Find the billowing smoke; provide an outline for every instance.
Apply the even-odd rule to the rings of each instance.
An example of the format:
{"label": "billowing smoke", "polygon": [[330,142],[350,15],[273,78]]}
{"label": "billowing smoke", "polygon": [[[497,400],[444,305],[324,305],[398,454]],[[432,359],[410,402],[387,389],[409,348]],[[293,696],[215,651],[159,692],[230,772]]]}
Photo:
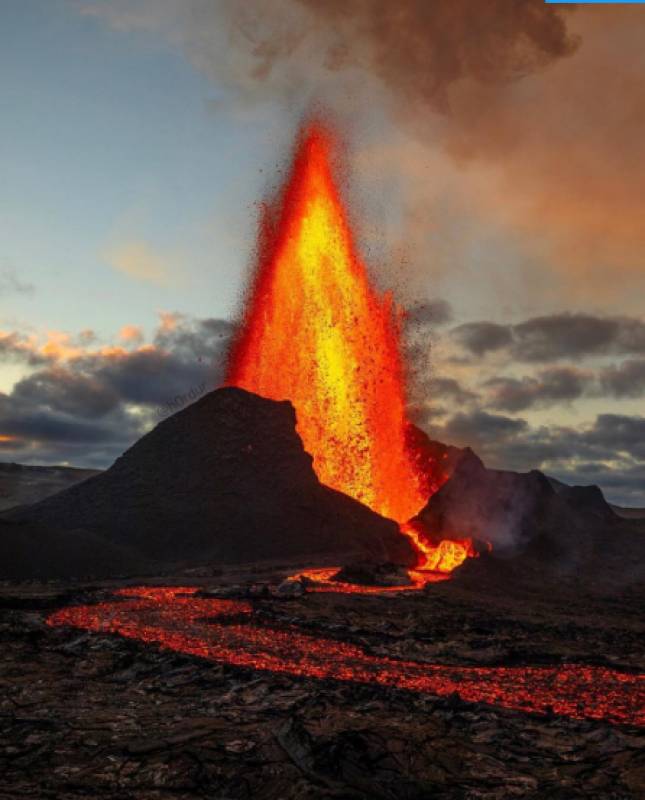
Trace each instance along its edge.
{"label": "billowing smoke", "polygon": [[[407,0],[391,4],[377,0],[254,0],[115,0],[108,4],[83,1],[83,12],[103,19],[120,31],[142,31],[166,38],[218,87],[213,104],[253,116],[253,122],[286,146],[296,120],[312,101],[320,100],[364,135],[351,135],[360,184],[368,196],[386,195],[388,208],[399,205],[398,219],[386,236],[390,264],[405,256],[408,271],[430,281],[436,292],[451,299],[464,294],[462,264],[474,261],[473,251],[486,251],[489,262],[500,267],[492,277],[489,268],[468,276],[471,298],[461,299],[459,313],[479,313],[482,305],[499,305],[500,296],[516,299],[525,294],[558,309],[613,299],[629,312],[637,302],[639,286],[645,287],[641,266],[645,237],[641,207],[642,185],[645,178],[645,140],[642,136],[645,51],[642,47],[645,17],[642,9],[622,7],[567,10],[536,0]],[[279,124],[266,109],[281,107]]]}
{"label": "billowing smoke", "polygon": [[104,18],[119,30],[139,30],[159,32],[183,49],[195,66],[218,81],[235,87],[236,92],[258,100],[279,89],[295,98],[315,88],[323,70],[333,74],[336,83],[341,73],[356,68],[376,76],[404,103],[418,110],[423,103],[446,109],[450,84],[467,78],[489,84],[509,81],[529,73],[575,51],[576,41],[567,31],[563,12],[538,0],[402,0],[394,4],[375,0],[273,0],[239,3],[234,0],[117,0],[109,4],[84,3],[83,13]]}
{"label": "billowing smoke", "polygon": [[[561,12],[539,0],[432,0],[408,0],[396,3],[385,3],[380,0],[355,0],[351,4],[340,0],[295,0],[311,10],[319,25],[303,32],[303,38],[317,35],[321,29],[334,31],[334,39],[327,45],[326,62],[331,70],[358,66],[376,74],[390,90],[401,106],[415,114],[423,104],[447,111],[450,105],[449,87],[457,81],[471,79],[485,84],[506,82],[527,74],[573,52],[577,43],[568,33]],[[274,58],[283,54],[274,51]]]}

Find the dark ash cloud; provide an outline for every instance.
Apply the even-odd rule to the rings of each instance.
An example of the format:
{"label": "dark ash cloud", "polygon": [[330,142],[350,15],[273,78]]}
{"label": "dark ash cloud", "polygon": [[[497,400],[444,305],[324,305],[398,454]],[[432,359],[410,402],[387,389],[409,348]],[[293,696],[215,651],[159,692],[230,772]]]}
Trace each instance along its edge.
{"label": "dark ash cloud", "polygon": [[[406,0],[396,3],[385,3],[380,0],[355,0],[349,4],[340,0],[297,0],[313,12],[319,25],[334,31],[335,37],[328,46],[326,63],[335,70],[353,66],[366,68],[378,77],[394,94],[407,104],[419,104],[442,110],[449,107],[448,89],[457,82],[467,78],[483,84],[502,84],[540,69],[552,61],[570,55],[578,44],[568,33],[561,10],[544,4],[541,0],[489,0],[485,3],[474,3],[470,0]],[[274,60],[286,55],[274,47],[269,52]],[[270,73],[272,62],[268,59],[263,73]]]}

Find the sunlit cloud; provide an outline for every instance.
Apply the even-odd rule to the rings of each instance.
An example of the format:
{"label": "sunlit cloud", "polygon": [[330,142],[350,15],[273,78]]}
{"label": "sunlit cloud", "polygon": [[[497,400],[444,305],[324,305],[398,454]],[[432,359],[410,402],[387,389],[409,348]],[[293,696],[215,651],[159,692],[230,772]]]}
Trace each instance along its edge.
{"label": "sunlit cloud", "polygon": [[173,282],[173,278],[170,264],[168,260],[148,243],[141,240],[128,240],[111,246],[104,253],[105,261],[114,269],[130,278],[140,281],[147,282],[161,286],[166,286]]}

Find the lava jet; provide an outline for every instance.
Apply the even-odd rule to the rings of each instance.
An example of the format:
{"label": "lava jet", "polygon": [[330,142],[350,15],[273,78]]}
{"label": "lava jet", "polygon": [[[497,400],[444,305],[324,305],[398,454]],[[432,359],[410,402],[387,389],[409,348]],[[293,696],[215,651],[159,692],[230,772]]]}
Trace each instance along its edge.
{"label": "lava jet", "polygon": [[359,256],[334,171],[340,171],[339,148],[331,129],[317,120],[305,125],[298,136],[291,171],[279,196],[266,206],[260,228],[257,266],[250,286],[240,332],[230,351],[226,383],[274,400],[290,400],[295,407],[299,434],[321,482],[352,497],[383,516],[395,520],[418,552],[418,569],[450,572],[475,552],[471,538],[433,541],[421,525],[408,523],[448,477],[440,461],[423,452],[405,411],[405,370],[399,343],[402,314],[389,294],[380,295],[371,284],[367,269]]}

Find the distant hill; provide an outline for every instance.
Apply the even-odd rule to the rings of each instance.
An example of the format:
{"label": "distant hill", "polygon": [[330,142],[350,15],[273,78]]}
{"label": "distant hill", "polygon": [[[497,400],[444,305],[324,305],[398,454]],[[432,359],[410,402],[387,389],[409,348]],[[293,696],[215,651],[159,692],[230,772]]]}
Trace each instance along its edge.
{"label": "distant hill", "polygon": [[634,508],[615,506],[617,505],[611,505],[612,510],[619,516],[626,519],[645,519],[645,508]]}
{"label": "distant hill", "polygon": [[0,512],[15,506],[32,504],[100,473],[100,470],[82,469],[65,466],[31,466],[14,463],[0,462]]}
{"label": "distant hill", "polygon": [[598,486],[569,486],[536,470],[525,473],[489,469],[471,452],[459,461],[450,479],[430,499],[415,521],[435,538],[467,536],[492,543],[492,552],[483,552],[479,559],[469,559],[458,571],[456,579],[477,586],[483,591],[496,590],[514,583],[542,585],[547,582],[552,586],[564,581],[577,582],[605,591],[642,585],[645,578],[645,541],[642,518],[622,515],[625,510],[609,506]]}

